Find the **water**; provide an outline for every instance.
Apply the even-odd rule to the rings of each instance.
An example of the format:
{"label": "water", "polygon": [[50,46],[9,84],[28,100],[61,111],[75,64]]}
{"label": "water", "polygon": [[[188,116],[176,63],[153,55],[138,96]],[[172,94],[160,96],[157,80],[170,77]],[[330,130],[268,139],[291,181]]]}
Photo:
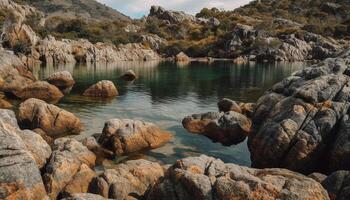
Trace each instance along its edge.
{"label": "water", "polygon": [[[125,118],[138,119],[154,123],[173,134],[173,139],[161,148],[132,155],[131,158],[140,157],[152,160],[157,160],[165,164],[169,164],[180,158],[204,154],[219,158],[226,162],[230,162],[250,166],[249,152],[245,143],[229,147],[225,147],[202,136],[190,134],[182,127],[181,122],[184,117],[191,114],[212,111],[217,111],[217,101],[224,97],[243,102],[254,102],[269,88],[275,83],[302,67],[302,63],[287,64],[283,63],[273,64],[246,64],[238,65],[228,61],[217,61],[211,64],[196,62],[186,65],[179,65],[169,62],[126,62],[108,65],[102,64],[97,65],[43,66],[35,70],[35,74],[42,80],[57,71],[68,70],[73,74],[76,84],[70,94],[65,96],[57,105],[75,114],[81,119],[84,130],[78,138],[82,138],[88,135],[101,132],[105,121],[114,118]],[[120,96],[107,100],[92,99],[81,96],[84,90],[100,80],[111,80],[117,85]],[[133,70],[140,76],[134,83],[127,83],[117,78],[129,69]]]}

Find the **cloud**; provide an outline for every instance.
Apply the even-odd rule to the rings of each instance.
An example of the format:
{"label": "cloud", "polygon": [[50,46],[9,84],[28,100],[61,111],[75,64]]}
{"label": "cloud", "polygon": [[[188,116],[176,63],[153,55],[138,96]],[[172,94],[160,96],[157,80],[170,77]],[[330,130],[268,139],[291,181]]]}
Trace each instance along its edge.
{"label": "cloud", "polygon": [[194,14],[198,12],[205,7],[209,8],[216,7],[222,9],[228,10],[232,10],[236,8],[246,4],[252,0],[126,0],[128,1],[122,0],[96,0],[111,7],[121,12],[134,18],[139,18],[149,13],[149,10],[152,5],[159,5],[167,9],[174,10],[184,11],[188,13]]}

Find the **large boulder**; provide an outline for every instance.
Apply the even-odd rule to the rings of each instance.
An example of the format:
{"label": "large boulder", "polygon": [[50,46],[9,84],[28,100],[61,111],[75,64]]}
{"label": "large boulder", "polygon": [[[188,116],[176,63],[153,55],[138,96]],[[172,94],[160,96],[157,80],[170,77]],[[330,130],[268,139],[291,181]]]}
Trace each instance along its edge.
{"label": "large boulder", "polygon": [[83,145],[79,142],[74,139],[70,138],[61,138],[55,140],[53,147],[53,152],[51,158],[46,166],[45,171],[43,177],[45,184],[46,190],[51,199],[56,199],[59,194],[63,196],[72,193],[86,193],[89,185],[91,181],[95,176],[95,172],[91,169],[95,166],[96,156]]}
{"label": "large boulder", "polygon": [[329,196],[331,200],[346,200],[350,198],[350,172],[348,171],[336,171],[330,175],[324,180],[322,181],[322,185],[328,192]]}
{"label": "large boulder", "polygon": [[124,119],[112,119],[106,122],[101,136],[100,137],[98,142],[105,148],[112,151],[117,155],[122,155],[135,152],[142,150],[156,148],[167,142],[171,139],[171,134],[167,132],[162,130],[154,124],[136,120]]}
{"label": "large boulder", "polygon": [[246,167],[242,167],[234,164],[226,164],[219,160],[211,157],[203,156],[198,157],[191,157],[179,160],[171,167],[168,170],[164,178],[159,180],[149,191],[146,199],[151,200],[177,200],[196,199],[200,200],[221,199],[253,200],[258,199],[292,199],[315,200],[328,200],[329,198],[327,193],[320,184],[312,179],[300,174],[283,169],[255,169]]}
{"label": "large boulder", "polygon": [[100,81],[97,83],[88,88],[83,94],[84,96],[95,97],[101,97],[105,98],[117,96],[118,95],[118,91],[113,82],[105,80],[101,81]]}
{"label": "large boulder", "polygon": [[130,70],[126,71],[121,77],[120,75],[120,79],[127,81],[132,81],[136,79],[137,77],[136,73],[132,70]]}
{"label": "large boulder", "polygon": [[64,89],[72,86],[76,83],[75,82],[70,72],[66,71],[61,71],[63,72],[58,72],[54,73],[47,78],[47,82],[61,89]]}
{"label": "large boulder", "polygon": [[185,129],[192,133],[203,135],[209,138],[215,142],[219,142],[225,145],[229,145],[236,144],[243,142],[251,131],[251,120],[242,114],[232,111],[224,113],[211,112],[202,114],[196,114],[186,117],[182,122]]}
{"label": "large boulder", "polygon": [[109,192],[109,198],[119,200],[130,199],[134,198],[139,199],[143,196],[146,191],[156,183],[158,179],[164,176],[164,171],[162,167],[157,163],[144,160],[135,160],[131,161],[128,161],[122,164],[118,164],[114,169],[109,169],[104,172],[101,176],[108,184]]}
{"label": "large boulder", "polygon": [[252,165],[259,168],[272,167],[284,167],[293,170],[305,173],[310,173],[316,171],[333,171],[343,169],[349,169],[350,151],[348,147],[349,141],[348,132],[348,114],[350,95],[348,70],[350,58],[347,52],[336,58],[330,58],[321,63],[296,72],[291,76],[273,86],[274,87],[258,100],[253,118],[253,122],[255,131],[249,135],[248,145],[251,153]]}
{"label": "large boulder", "polygon": [[72,134],[79,134],[81,130],[81,126],[80,121],[75,115],[56,106],[45,102],[41,100],[31,98],[20,104],[18,116],[21,126],[32,130],[39,128],[43,130],[47,135],[51,137],[56,138],[63,135]]}
{"label": "large boulder", "polygon": [[43,199],[47,196],[38,166],[33,156],[32,152],[29,151],[23,139],[17,134],[21,131],[15,126],[13,126],[16,121],[13,112],[2,110],[0,112],[0,177],[0,199]]}
{"label": "large boulder", "polygon": [[141,42],[149,45],[152,49],[156,50],[160,50],[160,48],[167,45],[167,41],[163,38],[159,37],[158,35],[152,34],[148,34],[146,35],[142,35],[140,41],[141,39]]}
{"label": "large boulder", "polygon": [[183,12],[177,11],[173,11],[167,10],[162,7],[158,6],[152,6],[150,10],[149,18],[150,17],[155,17],[161,20],[165,20],[170,22],[173,23],[180,23],[186,20],[187,21],[197,22],[197,18],[195,16],[187,14]]}
{"label": "large boulder", "polygon": [[180,52],[180,53],[176,55],[175,60],[178,62],[189,62],[190,60],[190,59],[184,52]]}
{"label": "large boulder", "polygon": [[24,87],[19,91],[14,93],[16,96],[22,99],[36,98],[39,99],[50,102],[54,102],[59,100],[64,96],[63,94],[56,86],[52,85],[45,81],[37,81]]}

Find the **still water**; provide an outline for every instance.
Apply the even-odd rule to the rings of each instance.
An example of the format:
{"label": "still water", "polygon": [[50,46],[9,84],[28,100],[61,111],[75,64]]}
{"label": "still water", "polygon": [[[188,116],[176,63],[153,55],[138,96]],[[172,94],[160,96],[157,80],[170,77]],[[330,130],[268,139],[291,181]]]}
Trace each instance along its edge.
{"label": "still water", "polygon": [[[84,130],[78,138],[101,132],[105,121],[114,118],[124,118],[137,119],[155,123],[163,129],[170,131],[173,135],[173,139],[161,148],[136,154],[131,157],[143,158],[151,160],[157,160],[165,164],[169,164],[180,158],[204,154],[218,158],[226,162],[230,162],[250,166],[249,152],[245,143],[235,146],[225,147],[220,144],[214,143],[202,136],[189,134],[182,126],[181,122],[184,117],[191,114],[212,111],[217,111],[217,101],[224,97],[243,102],[254,102],[269,88],[275,83],[297,70],[302,68],[303,63],[245,64],[234,64],[229,61],[217,61],[212,63],[193,62],[186,65],[180,65],[170,62],[126,62],[111,64],[56,66],[43,66],[36,69],[35,74],[42,80],[54,72],[65,70],[70,71],[77,82],[70,94],[65,96],[57,105],[75,114],[81,119]],[[93,99],[81,96],[85,89],[101,80],[112,80],[118,88],[120,95],[115,98],[107,100]],[[129,69],[135,70],[139,77],[135,82],[127,83],[117,78]]]}

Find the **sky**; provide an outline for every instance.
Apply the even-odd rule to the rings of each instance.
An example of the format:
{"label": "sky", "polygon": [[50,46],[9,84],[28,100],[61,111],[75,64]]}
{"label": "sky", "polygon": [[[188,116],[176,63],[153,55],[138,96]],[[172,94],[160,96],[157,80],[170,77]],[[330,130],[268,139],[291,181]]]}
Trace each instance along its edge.
{"label": "sky", "polygon": [[188,13],[193,14],[198,13],[201,9],[205,7],[209,8],[216,7],[222,9],[228,10],[232,10],[236,8],[246,4],[250,2],[250,0],[96,0],[111,7],[133,18],[140,18],[145,15],[149,14],[149,10],[152,5],[159,5],[167,9],[171,10],[184,11]]}

